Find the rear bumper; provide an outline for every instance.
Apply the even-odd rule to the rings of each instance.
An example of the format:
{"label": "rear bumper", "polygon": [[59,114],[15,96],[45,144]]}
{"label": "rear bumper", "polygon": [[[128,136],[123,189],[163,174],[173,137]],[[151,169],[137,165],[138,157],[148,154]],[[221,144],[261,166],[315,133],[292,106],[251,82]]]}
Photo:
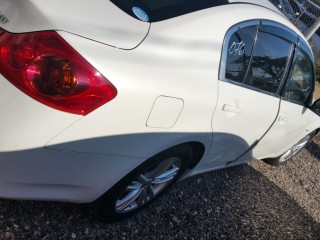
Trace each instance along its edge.
{"label": "rear bumper", "polygon": [[104,193],[131,170],[143,162],[144,158],[137,158],[125,156],[68,152],[58,151],[41,148],[21,151],[9,152],[0,152],[0,198],[39,200],[49,200],[75,202],[82,203],[93,201]]}

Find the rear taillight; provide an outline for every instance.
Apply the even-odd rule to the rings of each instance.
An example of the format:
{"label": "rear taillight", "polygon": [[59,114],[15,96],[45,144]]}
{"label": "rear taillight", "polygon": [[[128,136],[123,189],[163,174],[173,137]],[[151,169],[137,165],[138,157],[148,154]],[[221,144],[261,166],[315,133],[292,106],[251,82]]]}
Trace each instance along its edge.
{"label": "rear taillight", "polygon": [[0,73],[10,81],[14,85],[29,96],[46,105],[59,110],[75,114],[86,115],[102,105],[112,100],[117,94],[116,88],[64,40],[54,31],[18,34],[11,34],[0,29]]}

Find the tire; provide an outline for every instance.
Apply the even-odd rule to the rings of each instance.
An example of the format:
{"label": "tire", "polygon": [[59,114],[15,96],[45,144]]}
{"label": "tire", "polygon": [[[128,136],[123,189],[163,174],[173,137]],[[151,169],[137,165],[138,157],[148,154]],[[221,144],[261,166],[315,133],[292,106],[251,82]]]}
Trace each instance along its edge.
{"label": "tire", "polygon": [[289,149],[283,153],[283,154],[276,158],[273,158],[263,159],[263,161],[270,165],[274,166],[278,166],[286,164],[289,160],[290,160],[298,153],[312,140],[315,135],[315,132],[313,132],[307,135]]}
{"label": "tire", "polygon": [[94,203],[94,211],[99,220],[105,222],[113,222],[121,220],[131,216],[145,208],[165,192],[180,178],[187,168],[192,158],[193,152],[191,146],[187,145],[179,145],[168,149],[152,157],[139,166],[128,174]]}

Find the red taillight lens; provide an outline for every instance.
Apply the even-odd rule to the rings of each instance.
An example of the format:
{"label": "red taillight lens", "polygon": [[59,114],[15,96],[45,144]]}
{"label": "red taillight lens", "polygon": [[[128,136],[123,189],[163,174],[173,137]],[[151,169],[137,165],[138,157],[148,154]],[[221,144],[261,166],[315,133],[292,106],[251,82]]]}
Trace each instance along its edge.
{"label": "red taillight lens", "polygon": [[11,34],[0,29],[0,73],[19,89],[31,97],[46,105],[59,110],[71,113],[85,115],[91,112],[102,105],[112,100],[117,94],[116,88],[54,31],[19,34]]}

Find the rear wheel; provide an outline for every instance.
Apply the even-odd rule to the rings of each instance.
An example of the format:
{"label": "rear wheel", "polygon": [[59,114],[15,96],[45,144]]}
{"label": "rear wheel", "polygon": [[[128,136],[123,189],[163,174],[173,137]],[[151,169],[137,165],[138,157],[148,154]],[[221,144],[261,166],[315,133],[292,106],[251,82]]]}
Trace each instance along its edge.
{"label": "rear wheel", "polygon": [[314,132],[310,134],[309,134],[303,138],[289,149],[281,155],[279,157],[275,158],[264,159],[263,161],[271,165],[275,166],[279,166],[284,164],[288,161],[292,159],[301,149],[307,145],[307,143],[311,141],[315,134]]}
{"label": "rear wheel", "polygon": [[181,145],[169,149],[154,156],[135,169],[121,180],[104,195],[97,200],[95,212],[99,219],[103,221],[110,222],[120,220],[133,215],[146,207],[174,184],[181,176],[187,168],[192,156],[192,148],[187,145]]}

